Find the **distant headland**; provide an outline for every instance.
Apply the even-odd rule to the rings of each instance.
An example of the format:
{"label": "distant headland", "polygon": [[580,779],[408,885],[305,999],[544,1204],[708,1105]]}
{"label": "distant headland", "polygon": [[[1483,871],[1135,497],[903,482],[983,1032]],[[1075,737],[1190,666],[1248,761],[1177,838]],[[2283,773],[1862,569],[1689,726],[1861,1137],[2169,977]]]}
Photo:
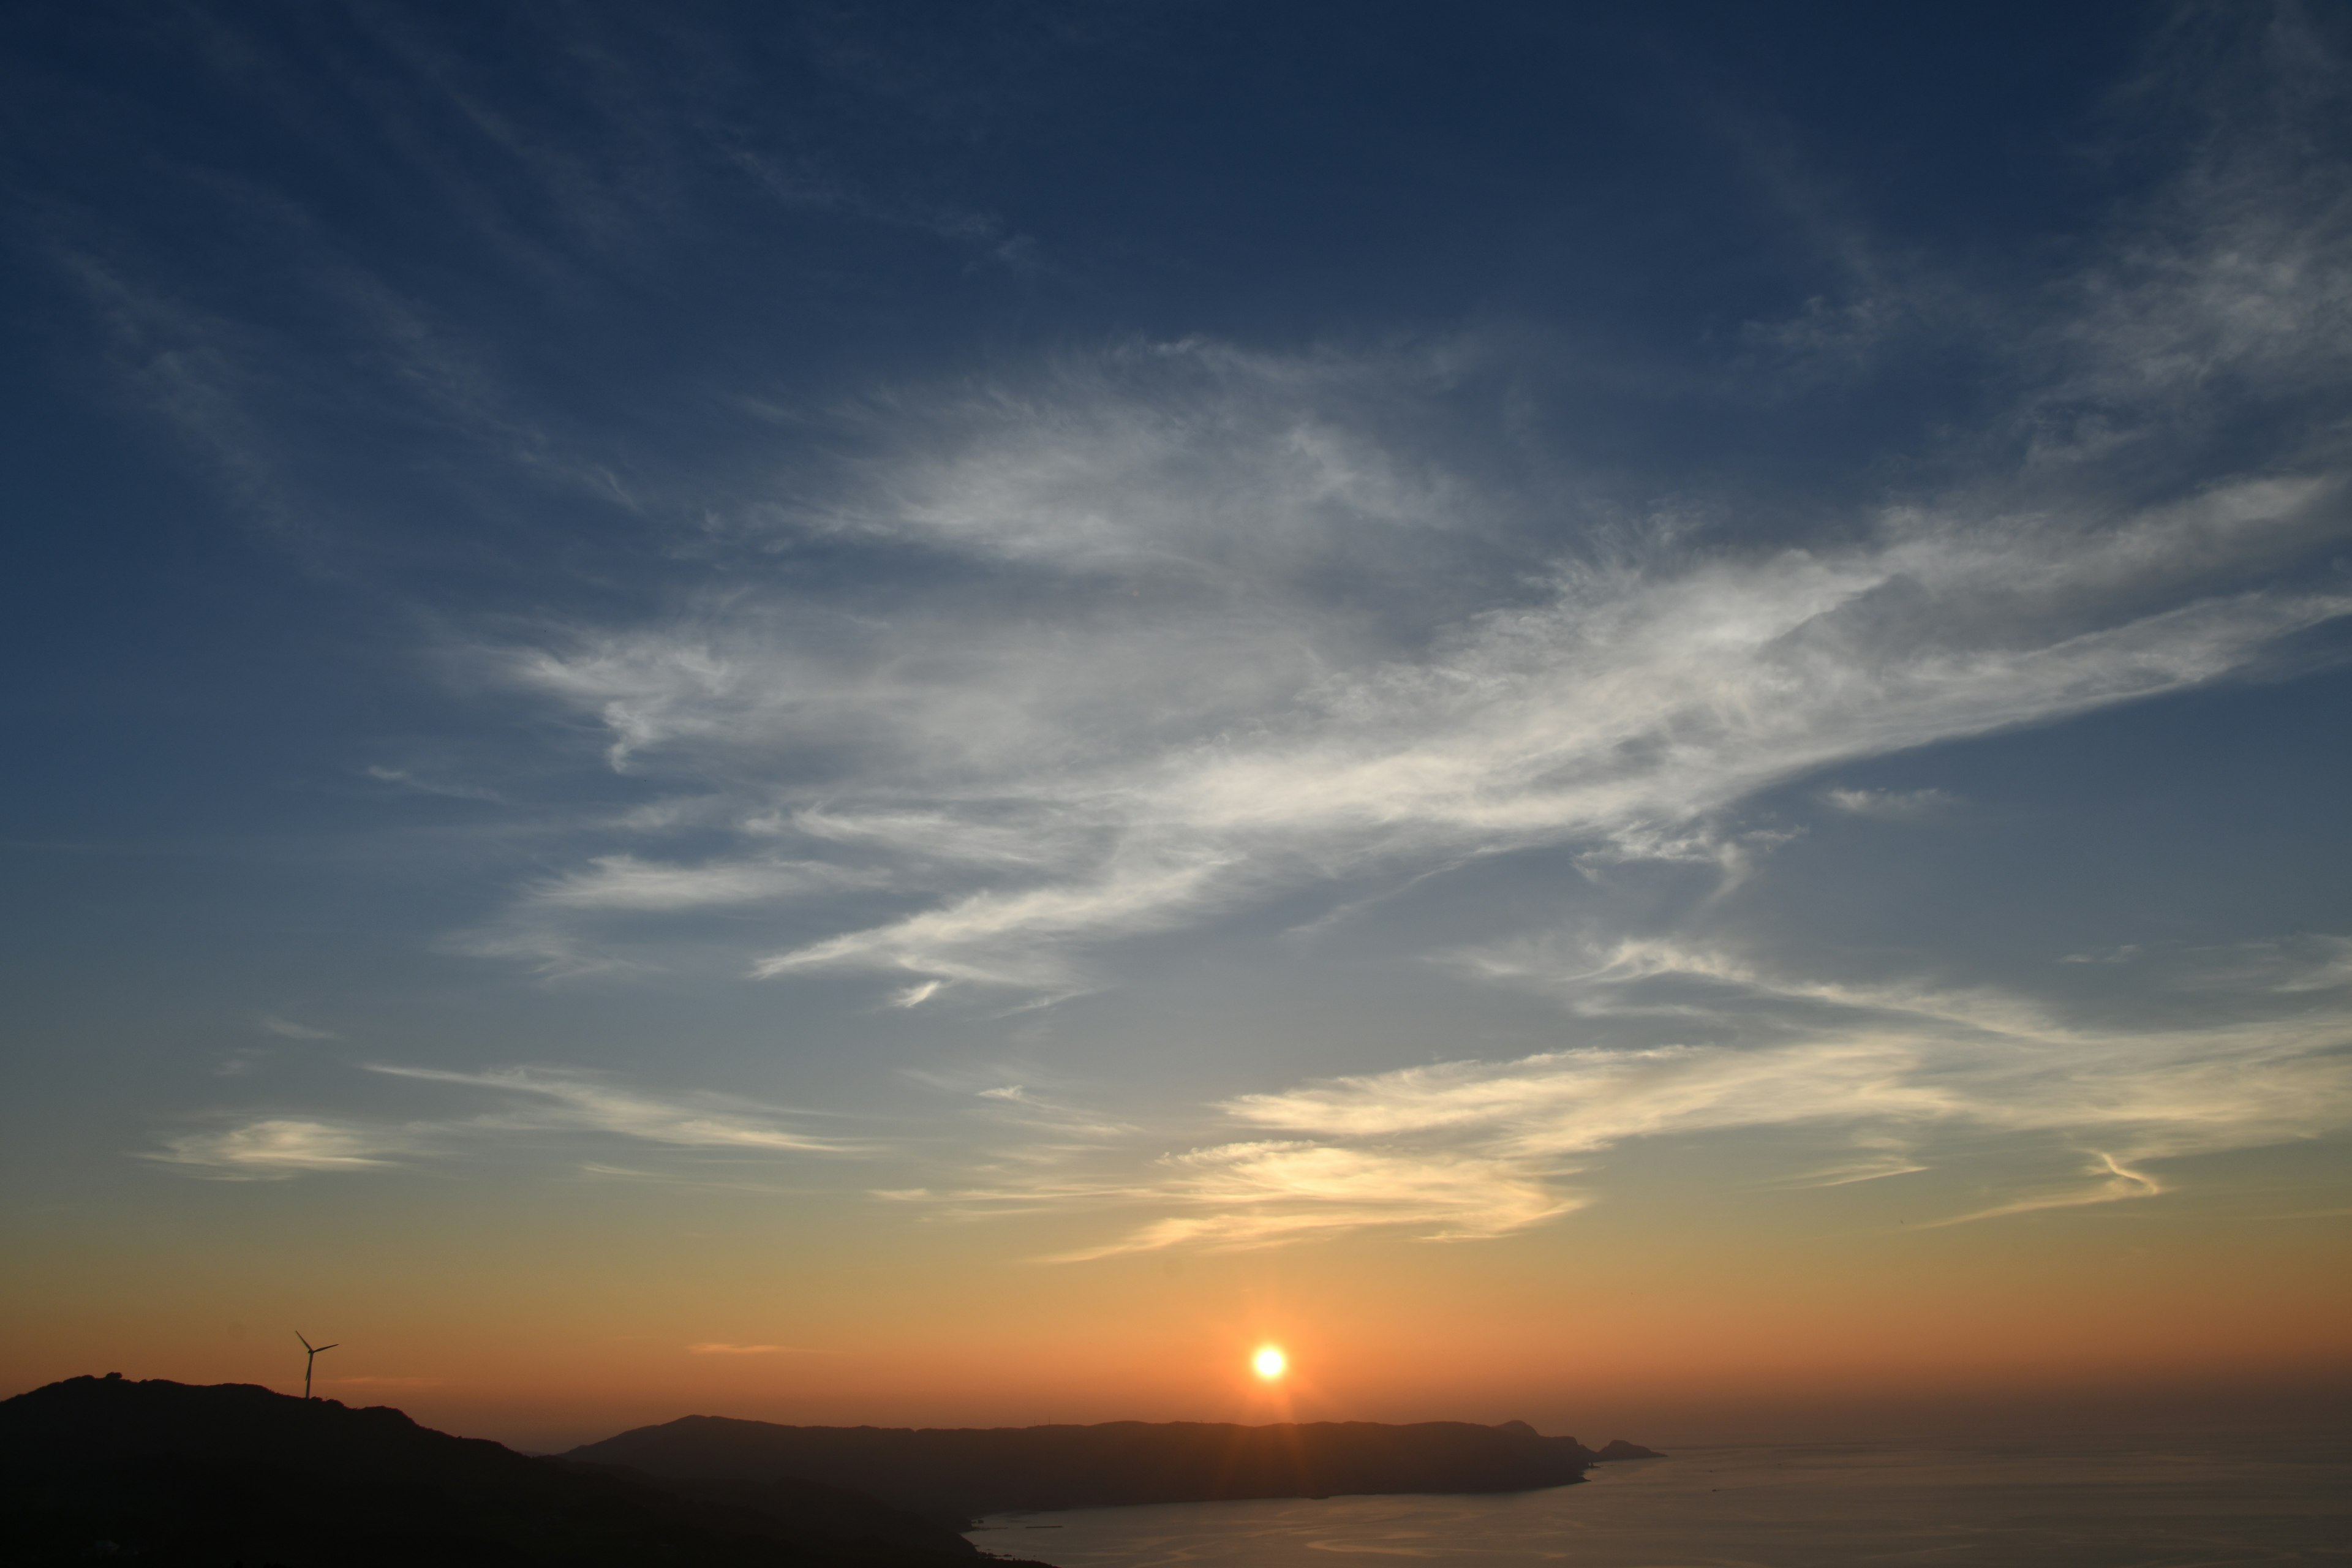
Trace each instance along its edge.
{"label": "distant headland", "polygon": [[1528,1425],[1314,1423],[1260,1426],[1137,1422],[986,1429],[807,1427],[699,1415],[637,1429],[569,1451],[566,1459],[683,1479],[759,1479],[787,1475],[856,1490],[906,1510],[968,1519],[1008,1511],[1250,1499],[1418,1492],[1488,1493],[1527,1490],[1577,1483],[1595,1462],[1662,1457],[1621,1439],[1596,1452],[1569,1436],[1543,1436]]}

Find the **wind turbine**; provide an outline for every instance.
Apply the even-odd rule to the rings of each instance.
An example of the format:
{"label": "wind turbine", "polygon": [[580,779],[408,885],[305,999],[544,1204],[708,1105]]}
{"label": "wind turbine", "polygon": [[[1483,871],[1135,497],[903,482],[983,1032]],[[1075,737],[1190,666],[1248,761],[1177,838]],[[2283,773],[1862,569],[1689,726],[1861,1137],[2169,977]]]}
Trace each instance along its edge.
{"label": "wind turbine", "polygon": [[313,1347],[297,1330],[297,1340],[301,1342],[307,1352],[304,1397],[307,1402],[311,1396],[311,1371],[317,1354],[336,1348],[338,1344]]}

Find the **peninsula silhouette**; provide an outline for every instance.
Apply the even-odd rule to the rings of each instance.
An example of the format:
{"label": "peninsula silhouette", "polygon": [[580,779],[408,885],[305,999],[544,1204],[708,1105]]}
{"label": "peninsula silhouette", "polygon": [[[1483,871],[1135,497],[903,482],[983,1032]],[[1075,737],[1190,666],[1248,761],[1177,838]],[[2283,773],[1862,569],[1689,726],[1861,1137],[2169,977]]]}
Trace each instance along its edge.
{"label": "peninsula silhouette", "polygon": [[1574,1484],[1601,1458],[1658,1457],[1621,1440],[1601,1454],[1567,1436],[1544,1436],[1528,1425],[1321,1423],[1269,1425],[1118,1423],[970,1430],[797,1426],[696,1415],[575,1448],[564,1457],[575,1462],[625,1466],[646,1474],[681,1479],[757,1480],[786,1476],[855,1489],[910,1510],[968,1519],[1001,1512],[1136,1504],[1411,1492],[1496,1493]]}

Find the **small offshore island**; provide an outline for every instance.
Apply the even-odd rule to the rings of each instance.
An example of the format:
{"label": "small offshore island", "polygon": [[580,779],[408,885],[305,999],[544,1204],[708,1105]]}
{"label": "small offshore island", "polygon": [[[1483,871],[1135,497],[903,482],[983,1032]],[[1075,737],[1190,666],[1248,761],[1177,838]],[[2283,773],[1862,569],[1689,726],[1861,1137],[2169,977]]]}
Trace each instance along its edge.
{"label": "small offshore island", "polygon": [[980,1552],[961,1532],[983,1513],[1126,1504],[1395,1492],[1506,1492],[1575,1483],[1591,1463],[1657,1456],[1620,1440],[1597,1452],[1515,1421],[1501,1425],[1321,1423],[1264,1426],[1132,1423],[975,1430],[798,1427],[699,1415],[640,1429],[550,1458],[421,1427],[398,1410],[301,1399],[250,1384],[197,1384],[78,1376],[0,1402],[0,1556],[12,1564],[71,1563],[120,1556],[160,1567],[404,1568],[415,1563],[547,1568],[659,1562],[674,1568],[960,1568],[1008,1560]]}

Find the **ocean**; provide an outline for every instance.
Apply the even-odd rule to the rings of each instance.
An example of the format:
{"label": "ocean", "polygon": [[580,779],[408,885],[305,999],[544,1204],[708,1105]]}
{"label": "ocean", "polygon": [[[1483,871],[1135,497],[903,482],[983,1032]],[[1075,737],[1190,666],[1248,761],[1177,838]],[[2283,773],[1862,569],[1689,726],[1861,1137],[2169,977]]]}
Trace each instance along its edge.
{"label": "ocean", "polygon": [[2199,1436],[2193,1438],[2116,1438],[1930,1446],[1864,1443],[1681,1447],[1665,1459],[1602,1465],[1586,1484],[1511,1495],[1353,1497],[1136,1507],[998,1516],[982,1521],[971,1538],[986,1551],[1068,1568],[1153,1568],[1177,1564],[1249,1568],[1335,1568],[1334,1556],[1598,1568],[1827,1568],[1983,1564],[1990,1568],[2201,1568],[2222,1564],[2352,1564],[2352,1438]]}

